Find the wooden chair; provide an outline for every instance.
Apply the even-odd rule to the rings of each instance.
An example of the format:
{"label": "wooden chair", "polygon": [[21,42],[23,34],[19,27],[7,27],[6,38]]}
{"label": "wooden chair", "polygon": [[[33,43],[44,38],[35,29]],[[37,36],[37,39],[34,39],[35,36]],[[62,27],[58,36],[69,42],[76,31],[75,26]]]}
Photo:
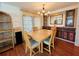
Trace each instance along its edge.
{"label": "wooden chair", "polygon": [[[25,51],[27,54],[27,50],[29,47],[30,52],[30,56],[31,56],[33,52],[34,54],[34,55],[39,52],[40,52],[40,43],[39,43],[31,38],[27,33],[24,33],[23,36],[24,36],[25,44],[25,49],[26,47]],[[39,50],[38,52],[35,52],[33,49],[37,48],[38,46]]]}
{"label": "wooden chair", "polygon": [[51,45],[54,49],[54,40],[56,33],[56,27],[53,27],[53,29],[51,29],[51,35],[46,39],[45,39],[43,43],[47,45],[48,45],[48,50],[47,48],[43,48],[50,53],[51,53]]}
{"label": "wooden chair", "polygon": [[51,31],[53,28],[54,33],[51,41],[53,41],[51,43],[51,47],[55,48],[54,47],[54,41],[56,34],[57,30],[56,27],[52,28]]}
{"label": "wooden chair", "polygon": [[33,31],[37,31],[38,29],[38,27],[33,27]]}

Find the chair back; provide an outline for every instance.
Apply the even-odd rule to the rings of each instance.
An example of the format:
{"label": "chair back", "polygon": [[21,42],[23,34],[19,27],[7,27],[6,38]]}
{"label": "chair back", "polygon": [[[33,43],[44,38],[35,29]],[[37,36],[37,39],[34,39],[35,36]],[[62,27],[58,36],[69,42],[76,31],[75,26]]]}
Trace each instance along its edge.
{"label": "chair back", "polygon": [[54,40],[56,33],[56,27],[52,27],[54,28],[51,28],[51,35],[49,43],[50,41],[50,44],[55,41]]}
{"label": "chair back", "polygon": [[33,27],[33,31],[37,31],[38,29],[38,27]]}
{"label": "chair back", "polygon": [[30,48],[31,48],[30,38],[31,38],[27,33],[26,31],[23,35],[24,37],[25,44]]}

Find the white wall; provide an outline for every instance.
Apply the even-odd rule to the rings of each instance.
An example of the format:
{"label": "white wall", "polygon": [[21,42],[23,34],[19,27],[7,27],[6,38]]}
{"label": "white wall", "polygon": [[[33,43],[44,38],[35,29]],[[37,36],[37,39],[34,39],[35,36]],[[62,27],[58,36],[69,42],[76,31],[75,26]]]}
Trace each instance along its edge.
{"label": "white wall", "polygon": [[23,10],[23,15],[26,16],[36,16],[38,15],[30,12],[24,11]]}
{"label": "white wall", "polygon": [[79,4],[78,6],[77,12],[77,16],[76,27],[76,32],[75,41],[75,45],[78,46],[79,46]]}
{"label": "white wall", "polygon": [[0,3],[0,10],[1,8],[1,1]]}
{"label": "white wall", "polygon": [[69,6],[68,6],[64,8],[61,8],[51,12],[51,13],[55,13],[62,12],[64,11],[73,9],[78,8],[78,4],[73,5]]}
{"label": "white wall", "polygon": [[22,13],[20,9],[20,8],[17,7],[12,5],[9,5],[5,3],[1,3],[0,6],[0,11],[2,11],[10,15],[12,19],[13,27],[14,28],[18,27],[22,27]]}

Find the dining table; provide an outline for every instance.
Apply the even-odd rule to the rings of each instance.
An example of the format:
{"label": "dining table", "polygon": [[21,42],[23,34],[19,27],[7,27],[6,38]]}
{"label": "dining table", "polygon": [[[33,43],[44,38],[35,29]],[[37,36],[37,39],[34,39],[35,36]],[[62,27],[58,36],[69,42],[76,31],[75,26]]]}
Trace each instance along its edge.
{"label": "dining table", "polygon": [[43,41],[51,35],[51,30],[44,29],[40,29],[40,30],[33,31],[28,33],[33,39],[41,44],[41,53],[43,53]]}

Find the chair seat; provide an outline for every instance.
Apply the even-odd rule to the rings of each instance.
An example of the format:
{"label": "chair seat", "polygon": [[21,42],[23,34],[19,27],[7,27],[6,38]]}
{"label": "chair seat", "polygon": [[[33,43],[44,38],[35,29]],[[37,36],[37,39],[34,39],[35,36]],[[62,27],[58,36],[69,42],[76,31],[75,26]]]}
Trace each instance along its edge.
{"label": "chair seat", "polygon": [[32,39],[30,39],[30,41],[32,48],[34,48],[38,46],[40,44],[38,42]]}
{"label": "chair seat", "polygon": [[45,44],[49,45],[50,37],[50,35],[48,38],[44,40],[44,44]]}

